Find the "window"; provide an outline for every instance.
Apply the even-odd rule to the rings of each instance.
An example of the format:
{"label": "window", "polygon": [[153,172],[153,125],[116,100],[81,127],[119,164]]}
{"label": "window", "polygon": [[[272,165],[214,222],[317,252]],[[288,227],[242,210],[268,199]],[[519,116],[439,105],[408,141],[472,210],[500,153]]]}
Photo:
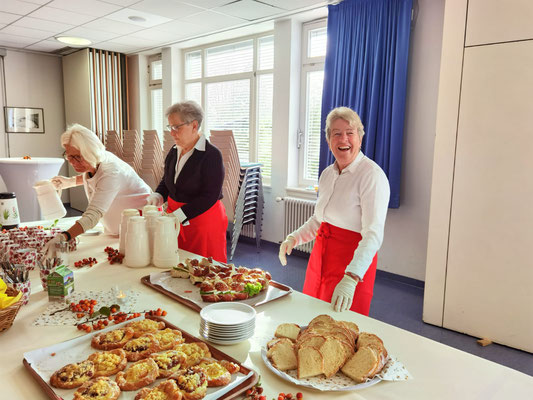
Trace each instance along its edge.
{"label": "window", "polygon": [[162,63],[161,54],[149,57],[149,64],[148,68],[149,78],[150,107],[151,121],[151,128],[157,131],[160,138],[162,138],[164,121],[163,109],[162,86]]}
{"label": "window", "polygon": [[269,182],[271,176],[273,77],[274,37],[263,34],[208,46],[186,50],[184,56],[185,70],[184,91],[186,100],[194,100],[203,106],[205,113],[205,119],[202,130],[207,137],[211,130],[232,130],[235,138],[241,163],[248,162],[259,162],[263,164],[263,177],[265,182]]}
{"label": "window", "polygon": [[319,153],[320,149],[320,137],[324,133],[320,131],[321,115],[322,92],[327,35],[326,21],[322,20],[303,25],[302,68],[302,82],[299,142],[299,186],[315,185],[318,181]]}

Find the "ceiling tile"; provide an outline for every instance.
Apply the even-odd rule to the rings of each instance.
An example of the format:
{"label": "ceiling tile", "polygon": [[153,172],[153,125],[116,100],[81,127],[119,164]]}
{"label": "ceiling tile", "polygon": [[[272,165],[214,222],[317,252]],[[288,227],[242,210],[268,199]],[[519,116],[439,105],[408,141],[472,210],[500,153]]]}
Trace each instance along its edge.
{"label": "ceiling tile", "polygon": [[214,30],[220,29],[228,27],[235,27],[248,22],[247,20],[218,13],[211,11],[205,11],[195,16],[195,20],[199,25],[211,27],[213,31]]}
{"label": "ceiling tile", "polygon": [[52,52],[61,48],[66,47],[66,45],[56,41],[46,40],[44,41],[38,42],[33,44],[26,47],[26,49],[37,51]]}
{"label": "ceiling tile", "polygon": [[13,45],[14,44],[18,44],[18,46],[14,46],[15,47],[25,46],[40,41],[37,39],[19,36],[15,35],[7,34],[0,32],[0,45],[4,45],[13,46]]}
{"label": "ceiling tile", "polygon": [[112,40],[107,41],[107,43],[114,43],[128,46],[147,47],[151,47],[158,44],[159,42],[157,41],[145,39],[141,39],[136,37],[126,36],[121,36],[123,37],[119,37]]}
{"label": "ceiling tile", "polygon": [[28,28],[32,28],[55,33],[60,33],[66,30],[71,29],[75,26],[73,25],[51,21],[30,17],[24,17],[12,23],[15,26],[19,26]]}
{"label": "ceiling tile", "polygon": [[109,3],[125,7],[127,7],[133,4],[140,2],[142,0],[102,0],[105,1],[107,3]]}
{"label": "ceiling tile", "polygon": [[21,15],[14,14],[10,13],[0,12],[0,23],[3,23],[8,24],[13,22],[21,18]]}
{"label": "ceiling tile", "polygon": [[246,19],[250,21],[269,16],[279,14],[285,11],[279,8],[261,3],[251,0],[239,0],[229,4],[215,8],[214,11],[215,11],[232,16]]}
{"label": "ceiling tile", "polygon": [[121,7],[119,6],[107,3],[97,0],[55,0],[47,4],[48,7],[51,7],[69,11],[99,17],[103,16],[121,9]]}
{"label": "ceiling tile", "polygon": [[110,40],[115,38],[119,35],[114,33],[96,30],[83,27],[77,27],[63,33],[63,35],[79,37],[91,40],[93,43]]}
{"label": "ceiling tile", "polygon": [[185,21],[173,21],[158,26],[154,28],[164,32],[174,33],[180,38],[187,36],[192,36],[205,31],[204,27],[197,24]]}
{"label": "ceiling tile", "polygon": [[16,0],[11,0],[7,1],[3,0],[0,3],[0,11],[4,12],[8,12],[21,15],[24,15],[40,7],[40,5],[38,4],[27,3],[27,2]]}
{"label": "ceiling tile", "polygon": [[125,23],[111,20],[106,18],[100,18],[83,25],[83,27],[91,29],[95,29],[118,34],[122,35],[134,33],[145,28],[129,23]]}
{"label": "ceiling tile", "polygon": [[309,7],[317,5],[327,5],[329,1],[325,0],[289,0],[291,1],[283,0],[261,0],[261,2],[287,10],[294,10],[302,8]]}
{"label": "ceiling tile", "polygon": [[182,3],[172,1],[150,0],[144,0],[132,6],[129,8],[174,19],[178,19],[202,12],[204,9]]}
{"label": "ceiling tile", "polygon": [[0,29],[1,29],[6,26],[8,25],[6,24],[0,23]]}
{"label": "ceiling tile", "polygon": [[32,3],[36,4],[43,5],[51,1],[49,0],[22,0],[25,2]]}
{"label": "ceiling tile", "polygon": [[179,35],[171,32],[167,32],[161,31],[156,28],[149,28],[129,35],[129,36],[139,38],[144,38],[162,43],[169,43],[175,40],[180,39]]}
{"label": "ceiling tile", "polygon": [[116,43],[106,42],[100,42],[94,47],[101,50],[105,50],[118,52],[125,53],[131,53],[135,51],[136,50],[136,46],[129,46]]}
{"label": "ceiling tile", "polygon": [[84,24],[96,18],[93,16],[62,10],[46,6],[45,6],[29,14],[32,17],[53,21],[60,22],[62,23],[66,21],[74,25]]}
{"label": "ceiling tile", "polygon": [[[134,10],[129,8],[125,8],[114,13],[107,15],[105,18],[120,22],[128,23],[136,25],[147,28],[151,27],[171,21],[171,19],[157,15],[138,10]],[[145,19],[145,21],[133,21],[127,18],[131,16],[137,16],[141,17]]]}
{"label": "ceiling tile", "polygon": [[20,36],[32,38],[37,39],[45,39],[53,36],[53,33],[46,31],[23,27],[12,25],[10,25],[4,28],[3,28],[1,32],[7,34]]}
{"label": "ceiling tile", "polygon": [[186,3],[207,9],[209,9],[231,3],[232,2],[236,0],[184,0],[183,3]]}

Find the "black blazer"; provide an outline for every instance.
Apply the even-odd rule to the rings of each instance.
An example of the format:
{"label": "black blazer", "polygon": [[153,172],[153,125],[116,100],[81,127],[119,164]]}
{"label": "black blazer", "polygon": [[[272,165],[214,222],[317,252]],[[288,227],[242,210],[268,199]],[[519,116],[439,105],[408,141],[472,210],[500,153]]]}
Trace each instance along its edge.
{"label": "black blazer", "polygon": [[175,144],[171,149],[167,155],[165,161],[164,175],[156,190],[159,193],[165,198],[170,197],[174,200],[179,202],[188,203],[181,208],[187,218],[184,222],[197,216],[203,213],[213,206],[217,201],[223,198],[222,189],[225,174],[221,152],[206,140],[205,151],[200,151],[194,148],[191,157],[187,160],[180,173],[175,184],[174,181],[175,171],[177,159],[177,152]]}

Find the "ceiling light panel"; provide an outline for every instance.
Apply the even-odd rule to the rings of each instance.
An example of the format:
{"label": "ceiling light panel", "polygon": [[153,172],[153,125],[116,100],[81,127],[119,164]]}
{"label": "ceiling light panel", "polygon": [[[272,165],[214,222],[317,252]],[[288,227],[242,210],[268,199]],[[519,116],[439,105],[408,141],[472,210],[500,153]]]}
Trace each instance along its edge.
{"label": "ceiling light panel", "polygon": [[[115,21],[126,23],[128,23],[147,28],[162,24],[171,21],[172,19],[165,17],[142,11],[129,8],[125,8],[113,13],[106,16],[106,18]],[[138,22],[132,21],[127,18],[131,16],[139,16],[145,18],[146,21],[142,22]]]}

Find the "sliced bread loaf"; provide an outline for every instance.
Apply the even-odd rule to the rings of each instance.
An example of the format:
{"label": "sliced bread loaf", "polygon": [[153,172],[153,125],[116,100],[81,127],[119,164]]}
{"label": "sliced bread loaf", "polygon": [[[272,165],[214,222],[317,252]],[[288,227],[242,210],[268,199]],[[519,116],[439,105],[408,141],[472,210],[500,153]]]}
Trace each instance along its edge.
{"label": "sliced bread loaf", "polygon": [[308,346],[310,347],[305,347],[299,348],[297,353],[298,375],[299,379],[311,377],[319,375],[323,373],[324,358],[320,350],[314,347]]}
{"label": "sliced bread loaf", "polygon": [[341,369],[344,374],[359,383],[365,382],[370,377],[374,376],[379,365],[379,361],[377,353],[375,350],[369,347],[361,347],[358,351],[351,356]]}
{"label": "sliced bread loaf", "polygon": [[299,325],[292,323],[283,323],[278,326],[275,332],[275,337],[284,338],[288,338],[295,341],[300,333],[301,329]]}
{"label": "sliced bread loaf", "polygon": [[381,353],[386,360],[388,354],[382,341],[377,335],[365,332],[361,332],[358,338],[356,345],[357,349],[364,347],[370,347],[377,351],[379,356]]}
{"label": "sliced bread loaf", "polygon": [[294,344],[290,340],[286,339],[286,340],[283,339],[278,342],[274,344],[267,354],[270,353],[270,358],[274,367],[281,371],[296,369],[298,366],[296,353]]}
{"label": "sliced bread loaf", "polygon": [[327,379],[336,374],[339,370],[345,363],[348,357],[345,347],[340,341],[332,337],[328,337],[323,344],[319,347],[320,352],[324,355],[323,368],[323,372]]}

